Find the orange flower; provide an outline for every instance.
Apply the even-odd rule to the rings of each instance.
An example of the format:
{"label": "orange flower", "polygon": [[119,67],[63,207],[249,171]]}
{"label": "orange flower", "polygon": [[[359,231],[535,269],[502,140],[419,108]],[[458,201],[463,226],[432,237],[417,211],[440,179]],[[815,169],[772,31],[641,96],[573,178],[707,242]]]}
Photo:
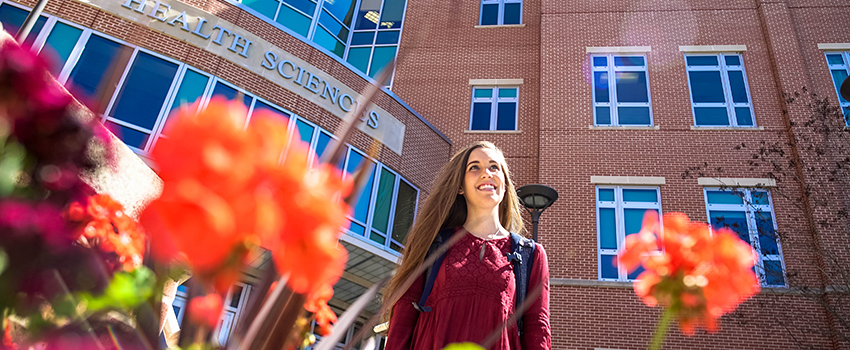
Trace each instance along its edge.
{"label": "orange flower", "polygon": [[70,221],[80,223],[79,228],[76,233],[77,237],[86,245],[97,248],[103,253],[107,254],[114,253],[117,257],[117,261],[123,269],[129,271],[141,265],[144,253],[146,236],[140,225],[125,213],[123,206],[108,195],[99,194],[88,197],[85,205],[78,202],[73,202],[65,213],[66,218]]}
{"label": "orange flower", "polygon": [[[165,133],[169,137],[158,144],[152,154],[159,166],[159,173],[164,183],[163,195],[149,206],[144,215],[146,227],[150,228],[156,257],[169,259],[182,255],[192,265],[196,275],[207,281],[214,281],[226,271],[237,271],[252,246],[261,245],[271,251],[280,275],[289,275],[288,286],[297,293],[309,293],[324,284],[334,284],[342,272],[346,257],[345,250],[337,246],[337,239],[349,208],[339,200],[351,187],[342,181],[336,169],[322,165],[311,170],[306,161],[309,148],[288,132],[286,123],[278,116],[266,111],[255,111],[248,126],[244,126],[244,115],[248,114],[243,104],[213,98],[203,112],[195,114],[196,107],[186,109],[173,116]],[[281,153],[288,144],[286,161],[281,165]]]}
{"label": "orange flower", "polygon": [[197,324],[201,324],[213,328],[217,326],[223,307],[223,302],[221,297],[218,294],[215,293],[204,296],[200,296],[193,298],[190,302],[188,310],[190,321]]}
{"label": "orange flower", "polygon": [[334,292],[331,285],[324,285],[308,295],[307,301],[304,305],[305,310],[314,314],[318,326],[322,335],[329,334],[333,328],[331,324],[337,322],[337,317],[327,304],[327,301],[331,299]]}
{"label": "orange flower", "polygon": [[635,292],[651,307],[660,303],[678,313],[681,330],[687,334],[692,334],[697,326],[702,325],[709,331],[717,331],[717,318],[733,310],[742,302],[760,290],[758,279],[752,269],[755,262],[751,247],[726,228],[711,232],[707,224],[690,222],[687,216],[681,213],[664,214],[663,225],[659,226],[657,212],[647,210],[641,232],[626,237],[624,250],[620,252],[619,261],[627,270],[632,271],[641,263],[645,270],[634,283]]}

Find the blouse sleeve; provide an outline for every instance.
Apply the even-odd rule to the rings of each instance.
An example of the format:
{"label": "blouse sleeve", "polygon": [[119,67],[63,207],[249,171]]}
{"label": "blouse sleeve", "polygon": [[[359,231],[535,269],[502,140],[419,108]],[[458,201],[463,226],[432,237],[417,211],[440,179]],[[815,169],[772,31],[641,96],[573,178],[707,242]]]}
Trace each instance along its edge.
{"label": "blouse sleeve", "polygon": [[549,281],[548,259],[545,251],[542,245],[535,243],[536,247],[533,262],[532,271],[529,278],[528,293],[531,293],[538,285],[542,285],[542,292],[535,302],[533,302],[523,317],[523,325],[522,348],[525,350],[547,350],[551,349],[551,334],[549,314],[549,294],[550,290]]}
{"label": "blouse sleeve", "polygon": [[419,312],[413,307],[413,303],[418,301],[424,289],[424,283],[423,278],[417,278],[414,282],[396,303],[393,307],[392,316],[389,323],[388,333],[385,350],[408,350],[412,349],[412,341],[413,335],[419,315]]}

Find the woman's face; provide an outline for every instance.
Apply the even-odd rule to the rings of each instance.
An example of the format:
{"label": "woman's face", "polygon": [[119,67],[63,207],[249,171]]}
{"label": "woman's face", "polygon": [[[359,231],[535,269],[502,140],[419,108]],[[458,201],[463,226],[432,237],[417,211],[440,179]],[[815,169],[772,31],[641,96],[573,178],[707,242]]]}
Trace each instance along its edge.
{"label": "woman's face", "polygon": [[474,207],[478,207],[486,209],[496,206],[502,201],[505,191],[505,176],[502,167],[504,163],[504,159],[501,153],[497,150],[486,148],[477,148],[470,153],[466,166],[463,186],[460,192],[466,198],[467,206]]}

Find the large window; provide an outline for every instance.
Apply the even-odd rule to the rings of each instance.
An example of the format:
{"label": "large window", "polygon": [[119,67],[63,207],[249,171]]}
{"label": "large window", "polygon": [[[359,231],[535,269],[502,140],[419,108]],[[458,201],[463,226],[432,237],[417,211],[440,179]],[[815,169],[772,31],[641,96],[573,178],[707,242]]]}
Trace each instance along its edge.
{"label": "large window", "polygon": [[522,24],[522,0],[481,0],[479,25],[503,25]]}
{"label": "large window", "polygon": [[[0,23],[2,23],[2,29],[4,30],[14,37],[16,37],[19,30],[29,13],[29,10],[27,10],[5,3],[0,5]],[[25,41],[25,45],[32,45],[38,34],[44,25],[47,19],[47,16],[40,16],[32,28]]]}
{"label": "large window", "polygon": [[356,68],[374,78],[389,62],[396,54],[401,32],[401,28],[404,15],[404,9],[405,1],[377,0],[361,0],[354,31],[351,38],[346,60]]}
{"label": "large window", "polygon": [[517,130],[518,106],[518,87],[474,87],[470,117],[469,130]]}
{"label": "large window", "polygon": [[844,52],[827,52],[826,57],[830,72],[832,77],[839,103],[845,118],[845,123],[850,127],[850,120],[847,120],[846,118],[850,117],[850,103],[840,95],[840,87],[843,82],[850,74],[850,54],[849,50]]}
{"label": "large window", "polygon": [[714,126],[751,127],[755,126],[750,96],[742,56],[738,54],[686,54],[685,57],[695,126]]}
{"label": "large window", "polygon": [[[225,300],[224,299],[222,314],[216,328],[213,332],[215,339],[222,345],[226,344],[230,336],[235,329],[237,321],[246,307],[249,295],[251,291],[251,285],[245,283],[239,282],[230,287]],[[179,286],[174,300],[172,304],[173,309],[177,318],[178,324],[182,324],[187,304],[188,290],[185,284]]]}
{"label": "large window", "polygon": [[617,254],[624,246],[625,237],[640,232],[646,211],[651,210],[661,213],[660,190],[656,187],[639,187],[597,186],[596,191],[598,254],[598,275],[600,280],[619,281],[634,280],[643,271],[641,267],[630,273],[617,265]]}
{"label": "large window", "polygon": [[646,57],[642,55],[631,55],[625,56],[608,54],[610,55],[591,55],[593,78],[594,125],[629,126],[652,126],[652,118],[647,71]]}
{"label": "large window", "polygon": [[775,216],[772,209],[772,200],[769,192],[763,190],[745,189],[723,190],[715,188],[705,188],[704,192],[709,221],[714,228],[727,228],[738,234],[740,238],[751,245],[756,253],[757,262],[754,268],[763,285],[770,286],[785,286],[784,267],[780,244],[776,231]]}

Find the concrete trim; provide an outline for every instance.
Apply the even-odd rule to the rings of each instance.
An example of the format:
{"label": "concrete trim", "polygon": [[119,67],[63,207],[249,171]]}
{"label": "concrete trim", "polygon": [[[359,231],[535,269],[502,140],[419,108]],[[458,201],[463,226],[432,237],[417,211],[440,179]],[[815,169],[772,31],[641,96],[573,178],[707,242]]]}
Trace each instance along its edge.
{"label": "concrete trim", "polygon": [[722,126],[717,127],[709,126],[691,126],[690,129],[693,130],[724,130],[747,131],[764,131],[764,126],[752,127],[744,127]]}
{"label": "concrete trim", "polygon": [[776,183],[775,179],[763,178],[718,178],[700,177],[698,180],[698,184],[702,186],[714,186],[737,187],[776,187]]}
{"label": "concrete trim", "polygon": [[589,287],[623,288],[624,289],[633,288],[633,282],[607,281],[578,279],[550,278],[550,285],[555,286],[566,286]]}
{"label": "concrete trim", "polygon": [[622,46],[618,47],[586,47],[586,53],[645,53],[651,51],[651,46]]}
{"label": "concrete trim", "polygon": [[589,128],[591,130],[658,130],[661,128],[658,126],[602,126],[590,125]]}
{"label": "concrete trim", "polygon": [[490,86],[490,85],[494,86],[517,85],[522,85],[525,80],[521,78],[519,79],[469,79],[469,85],[476,86]]}
{"label": "concrete trim", "polygon": [[523,132],[520,130],[464,130],[465,135],[466,134],[520,134]]}
{"label": "concrete trim", "polygon": [[684,52],[742,52],[747,50],[746,45],[701,45],[699,46],[679,46],[679,51]]}
{"label": "concrete trim", "polygon": [[524,27],[527,25],[523,23],[524,24],[519,24],[499,25],[477,25],[473,27],[475,28],[519,28]]}
{"label": "concrete trim", "polygon": [[850,50],[850,43],[818,43],[817,47],[821,50]]}
{"label": "concrete trim", "polygon": [[649,177],[627,176],[591,176],[590,181],[591,184],[611,185],[663,185],[667,183],[665,177]]}

